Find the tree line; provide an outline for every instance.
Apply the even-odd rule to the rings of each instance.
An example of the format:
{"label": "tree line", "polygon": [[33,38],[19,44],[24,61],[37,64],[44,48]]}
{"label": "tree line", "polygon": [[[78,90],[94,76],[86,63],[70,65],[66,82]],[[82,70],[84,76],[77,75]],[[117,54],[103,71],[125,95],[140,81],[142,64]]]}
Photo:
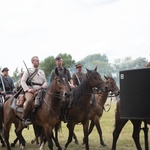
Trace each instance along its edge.
{"label": "tree line", "polygon": [[[109,63],[108,57],[104,54],[95,54],[89,55],[77,62],[74,60],[70,54],[62,53],[61,53],[57,55],[60,56],[61,56],[63,60],[63,66],[64,66],[69,69],[69,70],[72,75],[75,71],[76,72],[75,64],[77,63],[81,63],[83,66],[83,72],[87,73],[86,72],[86,68],[90,69],[94,69],[97,65],[98,69],[98,73],[99,72],[103,78],[104,75],[108,76],[112,76],[116,81],[118,84],[119,82],[119,71],[128,69],[132,69],[143,68],[148,62],[147,58],[139,57],[135,59],[132,59],[132,57],[126,57],[123,59],[116,59],[115,58],[114,63]],[[40,62],[40,68],[44,70],[48,82],[49,82],[51,70],[55,68],[55,57],[53,56],[49,56]],[[13,74],[12,78],[16,81],[19,77],[19,73],[23,72],[23,69],[19,70],[17,67],[16,69],[13,73]]]}

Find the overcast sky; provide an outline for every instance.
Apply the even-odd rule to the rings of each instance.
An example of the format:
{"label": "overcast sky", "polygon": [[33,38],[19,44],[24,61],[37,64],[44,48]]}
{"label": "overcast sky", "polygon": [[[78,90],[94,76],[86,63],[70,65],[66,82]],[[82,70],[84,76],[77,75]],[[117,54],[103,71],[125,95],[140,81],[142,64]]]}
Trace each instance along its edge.
{"label": "overcast sky", "polygon": [[0,67],[3,67],[7,66],[12,72],[17,67],[23,67],[23,59],[30,68],[31,65],[30,60],[33,55],[38,55],[41,60],[51,55],[55,56],[60,53],[66,53],[71,54],[74,60],[78,61],[90,54],[100,53],[101,54],[106,54],[111,63],[115,59],[130,56],[134,58],[141,57],[146,57],[149,61],[150,45],[150,0],[78,0],[6,0],[0,0],[0,53],[1,51],[0,60]]}

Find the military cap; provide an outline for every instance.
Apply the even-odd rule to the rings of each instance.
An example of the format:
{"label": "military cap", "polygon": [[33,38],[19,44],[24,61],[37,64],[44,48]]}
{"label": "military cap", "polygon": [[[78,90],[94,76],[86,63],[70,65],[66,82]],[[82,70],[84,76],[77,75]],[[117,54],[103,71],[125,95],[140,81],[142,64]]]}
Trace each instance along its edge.
{"label": "military cap", "polygon": [[78,68],[84,66],[82,64],[78,63],[74,65],[76,66],[74,67]]}
{"label": "military cap", "polygon": [[61,60],[63,59],[59,56],[58,56],[54,59],[57,60]]}
{"label": "military cap", "polygon": [[8,71],[10,70],[6,67],[4,68],[3,68],[2,72],[7,71]]}

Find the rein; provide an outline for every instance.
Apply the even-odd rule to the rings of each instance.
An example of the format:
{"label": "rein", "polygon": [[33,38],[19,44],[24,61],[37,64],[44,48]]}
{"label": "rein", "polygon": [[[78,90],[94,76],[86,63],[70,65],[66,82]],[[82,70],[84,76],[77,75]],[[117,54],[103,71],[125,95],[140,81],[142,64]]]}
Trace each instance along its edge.
{"label": "rein", "polygon": [[112,99],[112,95],[111,94],[111,98],[108,110],[106,110],[104,106],[103,105],[103,109],[105,112],[109,112],[109,111],[111,108]]}
{"label": "rein", "polygon": [[45,98],[43,100],[48,107],[48,108],[52,110],[52,111],[56,117],[58,119],[60,118],[57,116],[60,116],[56,114],[56,113],[46,101]]}
{"label": "rein", "polygon": [[[56,113],[52,108],[47,102],[45,99],[45,97],[43,100],[50,110],[53,112],[57,119],[59,119],[58,115],[59,117],[59,115],[56,114]],[[58,98],[62,98],[60,96],[60,94],[58,94],[46,92],[46,94],[50,95],[54,95],[54,97]]]}

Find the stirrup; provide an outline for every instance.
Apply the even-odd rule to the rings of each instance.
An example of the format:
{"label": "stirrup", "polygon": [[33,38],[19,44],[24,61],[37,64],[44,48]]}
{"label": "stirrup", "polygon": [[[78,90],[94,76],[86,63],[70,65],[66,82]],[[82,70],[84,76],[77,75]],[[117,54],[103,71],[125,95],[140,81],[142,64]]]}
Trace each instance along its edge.
{"label": "stirrup", "polygon": [[31,124],[32,124],[31,120],[29,119],[23,119],[22,122],[23,126],[26,127],[27,127]]}

